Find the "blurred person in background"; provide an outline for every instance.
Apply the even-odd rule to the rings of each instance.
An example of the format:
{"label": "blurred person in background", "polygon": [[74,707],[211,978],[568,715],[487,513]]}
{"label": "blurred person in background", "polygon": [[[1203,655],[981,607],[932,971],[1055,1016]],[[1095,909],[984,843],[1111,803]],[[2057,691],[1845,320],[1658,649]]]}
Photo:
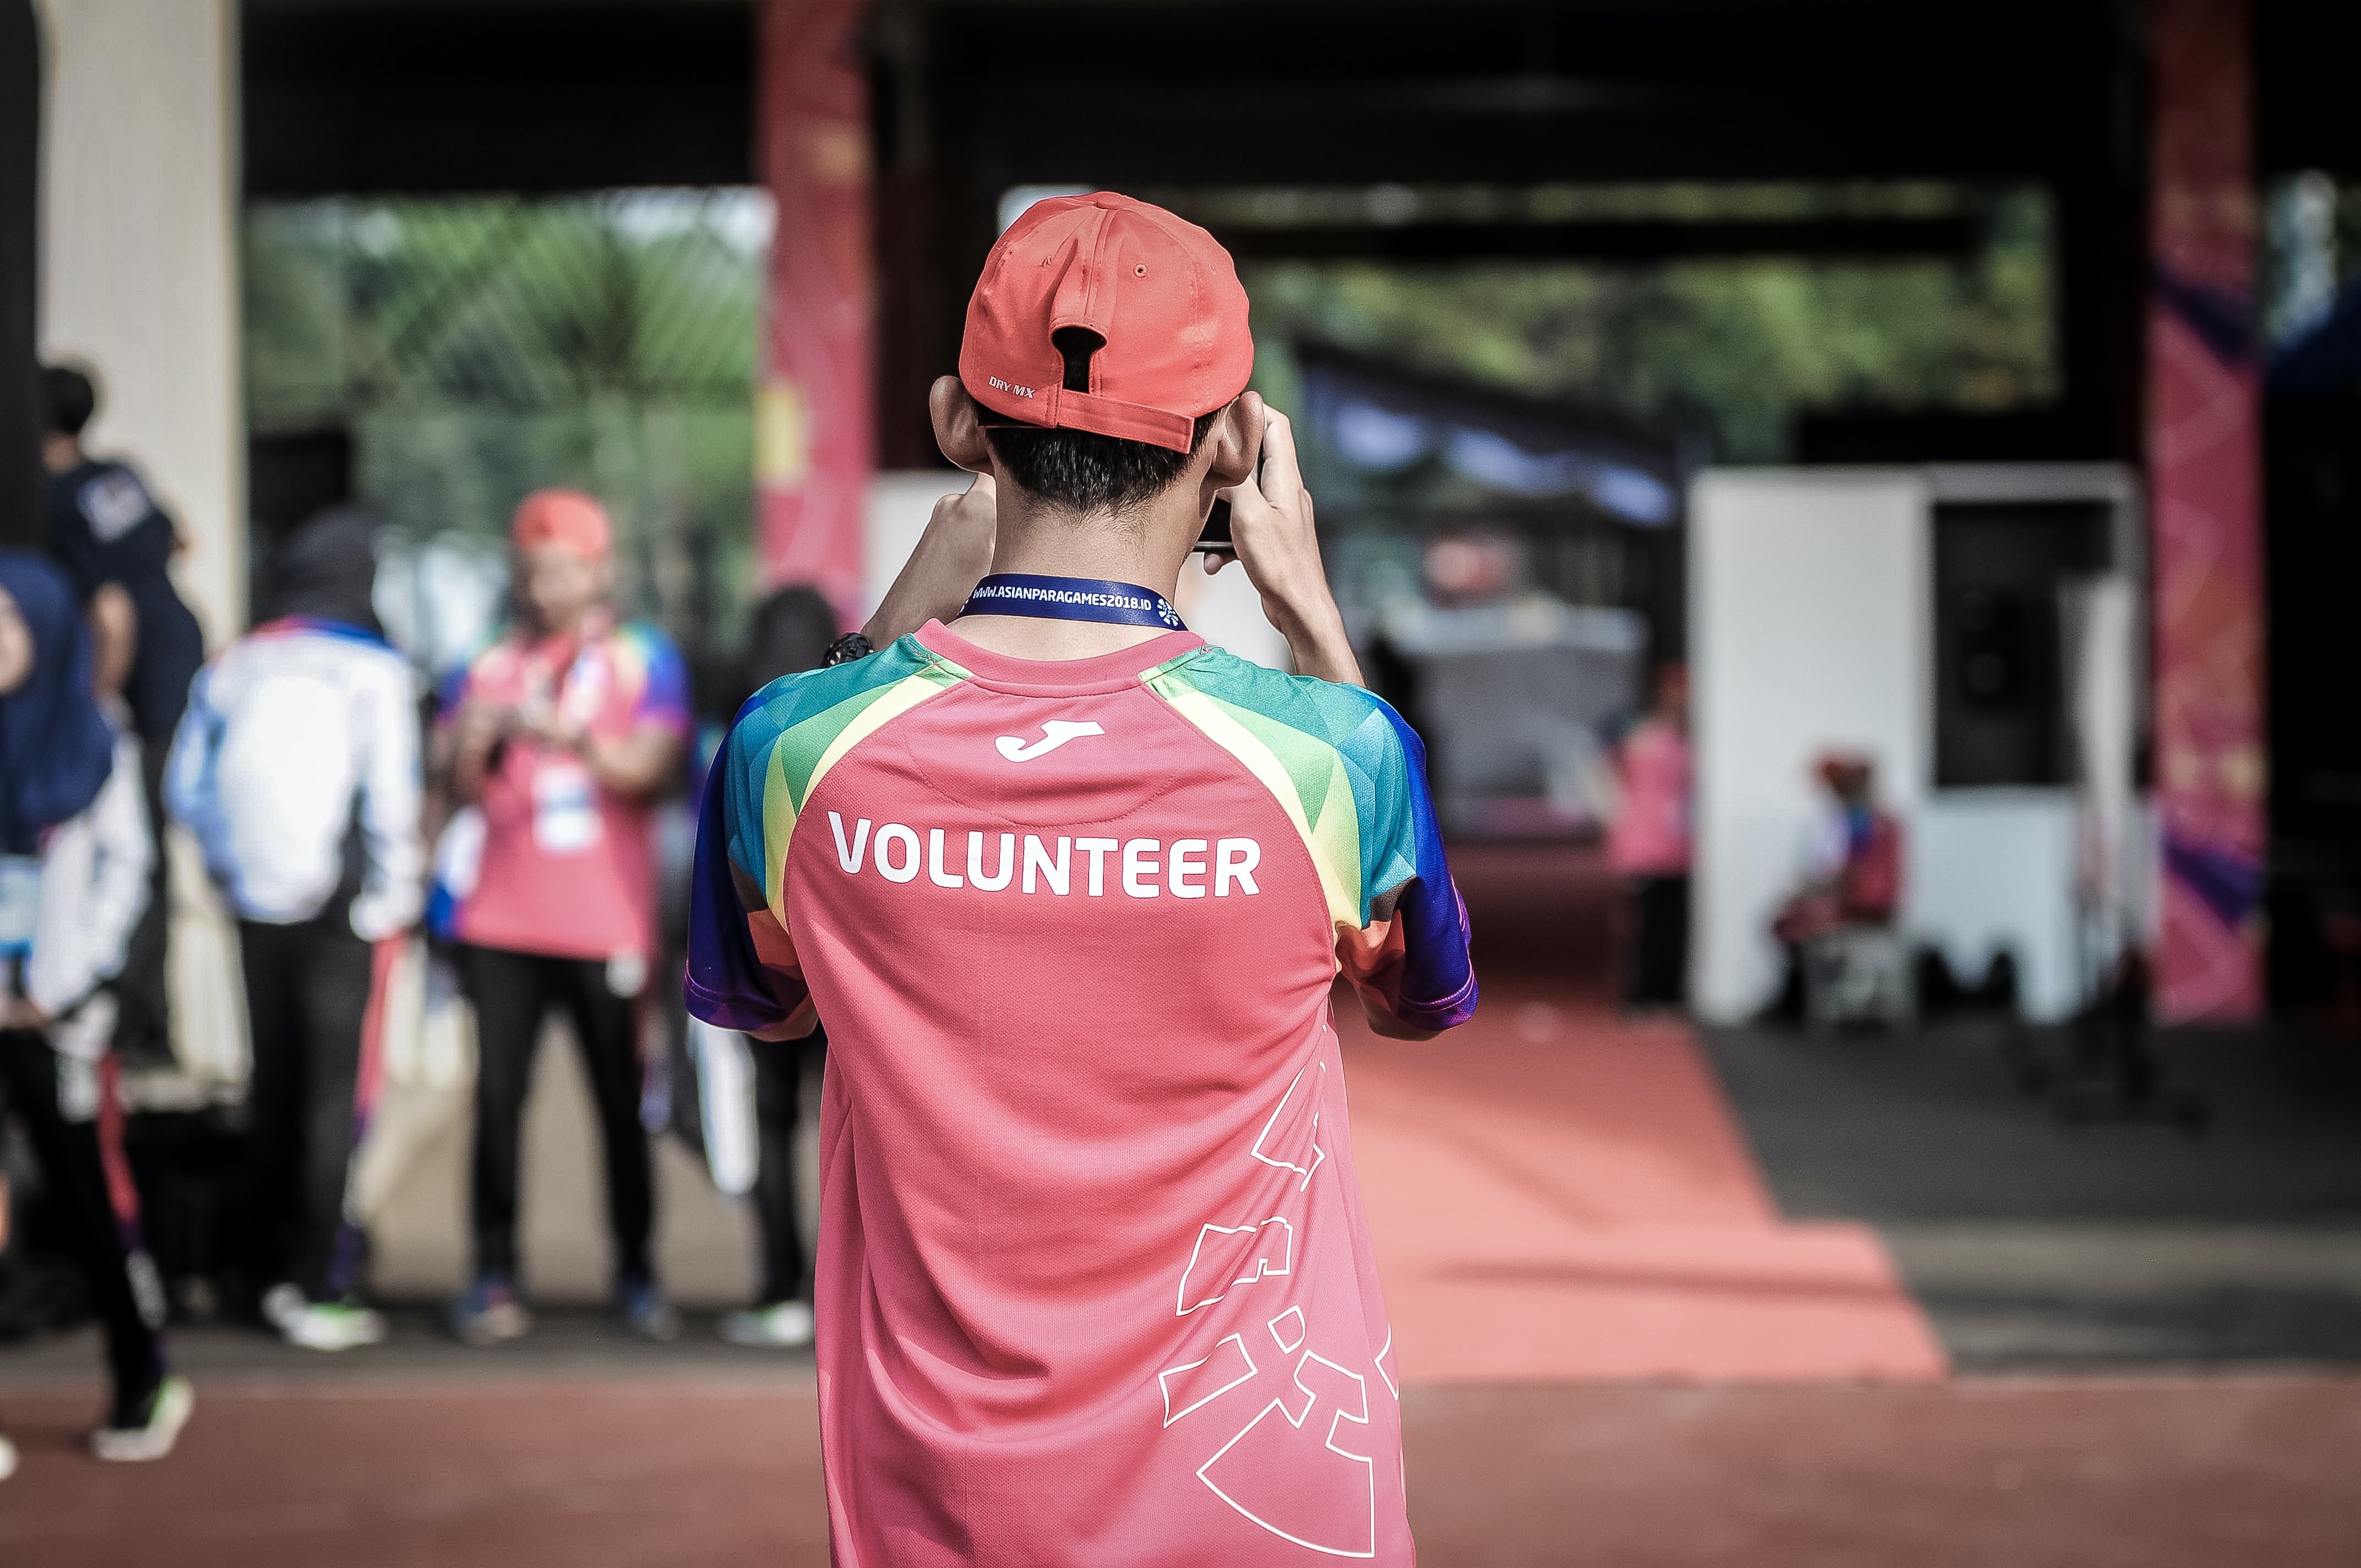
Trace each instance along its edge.
{"label": "blurred person in background", "polygon": [[1825,753],[1814,766],[1823,795],[1823,809],[1806,843],[1804,870],[1798,885],[1773,919],[1773,934],[1785,949],[1786,975],[1771,1014],[1787,1018],[1800,1017],[1804,1008],[1803,945],[1811,939],[1845,927],[1890,926],[1898,911],[1902,888],[1904,834],[1899,818],[1877,804],[1874,763],[1864,755],[1841,751]]}
{"label": "blurred person in background", "polygon": [[1615,755],[1620,806],[1608,833],[1609,861],[1626,885],[1628,920],[1625,952],[1625,1002],[1633,1007],[1678,1006],[1685,995],[1692,848],[1692,754],[1689,735],[1689,684],[1686,664],[1667,663],[1657,671],[1653,704],[1647,715],[1627,733]]}
{"label": "blurred person in background", "polygon": [[[96,412],[99,397],[90,376],[68,365],[51,365],[42,369],[46,422],[42,457],[50,476],[48,498],[49,549],[71,578],[96,635],[96,681],[103,698],[123,700],[142,752],[144,799],[150,833],[162,845],[161,781],[166,755],[203,652],[203,630],[169,577],[169,564],[180,546],[176,526],[153,499],[137,471],[123,460],[94,458],[84,450],[82,434]],[[159,1062],[170,1058],[165,970],[169,894],[167,856],[153,856],[147,900],[115,990],[119,1001],[115,1044],[130,1058]]]}
{"label": "blurred person in background", "polygon": [[[753,1067],[757,1166],[753,1193],[761,1248],[758,1297],[751,1309],[726,1316],[719,1329],[724,1339],[755,1347],[796,1347],[811,1343],[814,1332],[806,1252],[800,1226],[796,1174],[796,1135],[800,1115],[800,1087],[806,1062],[825,1058],[825,1026],[802,1039],[767,1040],[747,1036]],[[776,590],[755,609],[743,670],[750,691],[759,691],[777,678],[820,668],[840,631],[834,610],[825,596],[808,586],[792,586]]]}
{"label": "blurred person in background", "polygon": [[269,619],[199,673],[171,753],[166,788],[171,814],[197,837],[211,874],[236,917],[253,1050],[245,1197],[250,1264],[265,1321],[298,1347],[334,1352],[381,1341],[386,1324],[358,1299],[366,1238],[346,1222],[347,1179],[370,1096],[364,1039],[395,941],[417,920],[423,905],[418,720],[409,664],[385,639],[371,604],[376,570],[374,523],[357,509],[324,513],[291,537],[271,560],[262,609]]}
{"label": "blurred person in background", "polygon": [[653,1206],[650,1146],[640,1116],[641,1039],[652,964],[658,951],[653,804],[679,782],[691,720],[686,664],[657,628],[619,620],[606,604],[612,582],[612,529],[604,507],[578,490],[542,489],[520,503],[511,528],[514,623],[467,669],[453,695],[439,740],[455,803],[478,805],[483,821],[480,854],[452,914],[465,986],[477,1013],[479,1058],[471,1185],[475,1277],[452,1310],[452,1328],[466,1343],[487,1346],[524,1334],[531,1323],[516,1285],[521,1124],[542,1024],[554,1007],[570,1020],[595,1102],[604,1153],[619,1319],[630,1332],[657,1340],[676,1336],[679,1320],[658,1288],[650,1251]]}
{"label": "blurred person in background", "polygon": [[[153,847],[142,806],[138,746],[108,719],[93,696],[93,644],[68,579],[50,563],[23,552],[0,552],[0,1127],[12,1111],[29,1135],[49,1201],[75,1250],[93,1305],[104,1326],[113,1390],[109,1414],[91,1442],[103,1460],[152,1460],[169,1453],[194,1402],[187,1380],[168,1375],[161,1332],[166,1310],[159,1275],[138,1242],[137,1212],[118,1210],[115,1194],[133,1190],[119,1140],[120,1118],[101,1114],[115,1078],[107,1057],[115,1004],[107,984],[119,970],[143,902]],[[14,1469],[15,1452],[0,1440],[0,1476]]]}

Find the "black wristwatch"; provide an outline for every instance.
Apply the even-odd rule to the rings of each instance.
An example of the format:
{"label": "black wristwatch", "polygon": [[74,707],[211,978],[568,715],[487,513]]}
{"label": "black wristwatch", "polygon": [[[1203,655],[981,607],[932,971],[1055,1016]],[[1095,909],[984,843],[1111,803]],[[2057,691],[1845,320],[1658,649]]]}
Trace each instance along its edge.
{"label": "black wristwatch", "polygon": [[829,644],[823,661],[823,667],[830,667],[852,662],[867,656],[874,652],[874,646],[863,633],[856,630],[843,634]]}

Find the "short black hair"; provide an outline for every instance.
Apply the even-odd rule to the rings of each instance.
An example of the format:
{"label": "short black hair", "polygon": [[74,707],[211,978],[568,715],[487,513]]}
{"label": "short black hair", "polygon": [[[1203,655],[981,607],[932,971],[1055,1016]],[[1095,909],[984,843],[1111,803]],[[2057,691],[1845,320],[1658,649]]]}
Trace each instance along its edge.
{"label": "short black hair", "polygon": [[1190,449],[1184,453],[1159,445],[1075,430],[1028,426],[988,425],[984,431],[994,454],[1014,482],[1030,494],[1084,515],[1117,511],[1156,496],[1174,483],[1202,445],[1215,416],[1211,411],[1194,421]]}
{"label": "short black hair", "polygon": [[45,365],[41,370],[46,429],[50,433],[71,437],[78,436],[94,415],[97,400],[96,389],[88,374],[66,365]]}
{"label": "short black hair", "polygon": [[[1214,416],[1211,411],[1195,419],[1187,453],[1154,444],[1069,429],[988,424],[984,431],[994,454],[1016,484],[1029,493],[1084,515],[1117,511],[1161,493],[1171,485],[1202,445]],[[1062,384],[1067,390],[1088,392],[1091,361],[1106,341],[1092,328],[1070,325],[1053,331],[1052,341],[1063,359]]]}

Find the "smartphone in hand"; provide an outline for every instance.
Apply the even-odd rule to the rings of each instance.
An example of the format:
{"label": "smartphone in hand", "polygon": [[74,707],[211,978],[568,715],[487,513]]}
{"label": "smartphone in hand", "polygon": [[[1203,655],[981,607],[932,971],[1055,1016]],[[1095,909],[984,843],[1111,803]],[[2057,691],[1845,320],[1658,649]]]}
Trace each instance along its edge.
{"label": "smartphone in hand", "polygon": [[[1228,499],[1217,498],[1211,507],[1205,527],[1192,547],[1194,552],[1235,554],[1232,527],[1232,505]],[[1258,485],[1263,454],[1257,449],[1254,472],[1247,482]]]}
{"label": "smartphone in hand", "polygon": [[1204,529],[1192,547],[1195,552],[1235,554],[1232,532],[1232,506],[1226,499],[1217,499],[1212,505]]}

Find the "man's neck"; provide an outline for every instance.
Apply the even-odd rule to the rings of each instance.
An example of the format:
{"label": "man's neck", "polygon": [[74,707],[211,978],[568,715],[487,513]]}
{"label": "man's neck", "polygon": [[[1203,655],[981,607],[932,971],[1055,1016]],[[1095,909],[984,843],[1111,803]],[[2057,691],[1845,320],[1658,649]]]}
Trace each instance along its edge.
{"label": "man's neck", "polygon": [[[1177,486],[1120,521],[1104,516],[1086,520],[1037,506],[1016,487],[1003,485],[991,571],[994,575],[1016,574],[1103,579],[1144,587],[1171,598],[1193,539],[1194,487]],[[1003,615],[961,616],[956,629],[961,637],[991,651],[1028,659],[1064,660],[1098,656],[1161,636],[1161,629],[1118,623]]]}
{"label": "man's neck", "polygon": [[594,607],[567,617],[561,622],[545,620],[537,615],[522,617],[531,642],[563,641],[576,639],[589,625],[597,610]]}

